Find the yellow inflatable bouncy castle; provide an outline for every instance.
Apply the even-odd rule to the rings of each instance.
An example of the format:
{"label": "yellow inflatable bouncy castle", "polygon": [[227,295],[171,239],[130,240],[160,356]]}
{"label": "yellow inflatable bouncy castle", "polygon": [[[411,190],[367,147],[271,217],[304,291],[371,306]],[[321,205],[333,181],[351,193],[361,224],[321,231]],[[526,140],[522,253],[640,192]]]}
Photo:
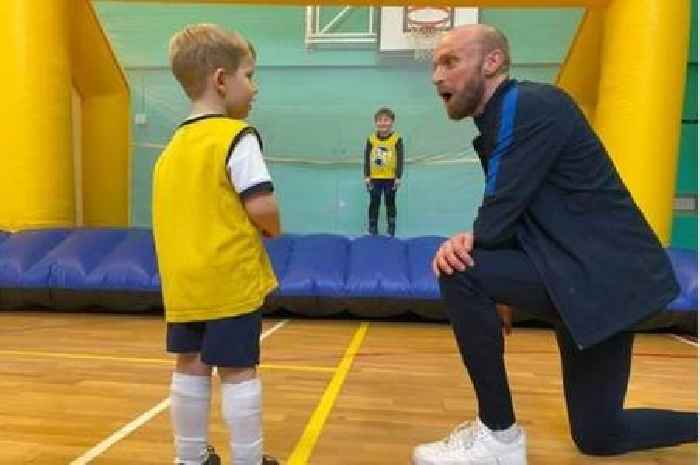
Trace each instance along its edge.
{"label": "yellow inflatable bouncy castle", "polygon": [[0,175],[0,229],[14,230],[23,228],[86,225],[126,225],[128,221],[129,161],[129,96],[127,83],[88,0],[7,0],[0,2],[0,16],[4,23],[0,29],[0,39],[3,49],[1,98],[3,111],[1,129],[5,148]]}
{"label": "yellow inflatable bouncy castle", "polygon": [[[13,230],[37,227],[78,226],[124,226],[128,224],[130,176],[129,92],[127,82],[100,26],[89,0],[3,0],[0,4],[2,58],[2,138],[5,148],[0,175],[0,229]],[[449,2],[455,6],[512,7],[583,7],[587,9],[556,82],[574,96],[605,143],[623,177],[652,226],[665,244],[669,242],[689,32],[689,0],[462,0]],[[376,4],[371,0],[330,0],[323,4]],[[435,4],[428,0],[402,0],[391,4]],[[253,1],[199,0],[203,3],[257,3]],[[297,4],[296,0],[268,0],[264,3]],[[192,3],[196,1],[173,0],[169,3]]]}

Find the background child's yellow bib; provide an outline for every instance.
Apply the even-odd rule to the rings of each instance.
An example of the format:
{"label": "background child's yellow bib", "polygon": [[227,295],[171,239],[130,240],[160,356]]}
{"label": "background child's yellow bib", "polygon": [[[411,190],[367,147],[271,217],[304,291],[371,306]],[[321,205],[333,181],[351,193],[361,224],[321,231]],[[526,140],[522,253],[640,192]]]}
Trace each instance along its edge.
{"label": "background child's yellow bib", "polygon": [[368,139],[371,145],[370,160],[370,178],[375,179],[396,179],[397,155],[396,146],[400,136],[396,131],[391,136],[386,139],[379,139],[374,132]]}

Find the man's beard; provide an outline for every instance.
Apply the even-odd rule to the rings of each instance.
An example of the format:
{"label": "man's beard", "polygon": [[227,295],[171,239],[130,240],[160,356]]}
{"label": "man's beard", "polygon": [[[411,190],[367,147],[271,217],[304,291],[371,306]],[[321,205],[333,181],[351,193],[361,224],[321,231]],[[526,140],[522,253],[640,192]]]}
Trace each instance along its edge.
{"label": "man's beard", "polygon": [[454,120],[460,120],[469,116],[473,116],[478,107],[484,93],[485,83],[483,79],[479,79],[473,86],[466,85],[462,92],[453,95],[447,107],[448,116]]}

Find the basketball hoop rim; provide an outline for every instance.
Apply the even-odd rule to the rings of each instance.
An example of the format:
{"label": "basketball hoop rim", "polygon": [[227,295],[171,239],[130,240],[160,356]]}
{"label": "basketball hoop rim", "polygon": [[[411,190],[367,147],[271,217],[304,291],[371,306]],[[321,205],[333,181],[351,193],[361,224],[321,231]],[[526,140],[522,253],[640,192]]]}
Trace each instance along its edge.
{"label": "basketball hoop rim", "polygon": [[[425,6],[405,7],[405,32],[429,32],[447,30],[451,29],[453,24],[453,15],[451,7]],[[420,10],[441,11],[444,15],[440,16],[424,17],[414,16],[415,12]]]}
{"label": "basketball hoop rim", "polygon": [[[436,21],[426,21],[420,22],[420,24],[415,27],[411,27],[408,32],[437,32],[439,29],[441,24],[444,23],[444,20],[440,20]],[[418,24],[418,22],[414,21],[414,24]]]}

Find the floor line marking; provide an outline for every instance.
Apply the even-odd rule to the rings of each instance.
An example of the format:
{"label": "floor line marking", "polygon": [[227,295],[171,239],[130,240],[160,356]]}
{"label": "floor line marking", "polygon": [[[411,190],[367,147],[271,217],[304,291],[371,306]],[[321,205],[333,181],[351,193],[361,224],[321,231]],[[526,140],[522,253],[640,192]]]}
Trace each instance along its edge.
{"label": "floor line marking", "polygon": [[[156,364],[173,365],[173,359],[127,357],[123,357],[94,354],[85,354],[32,351],[8,350],[0,350],[0,355],[5,356],[17,356],[55,358],[73,360],[92,360],[122,362],[150,364]],[[335,372],[335,367],[325,367],[309,365],[296,365],[274,364],[263,363],[259,365],[259,369],[273,369],[297,371],[324,372]]]}
{"label": "floor line marking", "polygon": [[341,361],[338,365],[335,374],[327,386],[317,407],[307,423],[303,433],[287,461],[287,465],[306,465],[320,435],[322,430],[339,394],[346,377],[350,370],[354,359],[366,335],[369,325],[364,321],[356,331]]}
{"label": "floor line marking", "polygon": [[682,337],[675,334],[669,334],[669,336],[677,340],[686,344],[691,345],[697,348],[698,347],[698,343],[696,342],[694,342]]}

